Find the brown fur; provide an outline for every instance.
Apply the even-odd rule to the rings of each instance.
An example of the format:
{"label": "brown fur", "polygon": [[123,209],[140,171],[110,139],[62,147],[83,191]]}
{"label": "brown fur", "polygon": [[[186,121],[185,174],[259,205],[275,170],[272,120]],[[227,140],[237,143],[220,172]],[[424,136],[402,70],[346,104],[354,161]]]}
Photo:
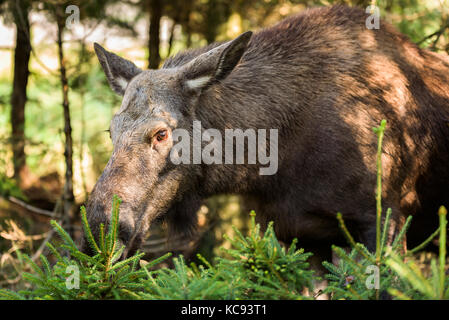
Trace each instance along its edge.
{"label": "brown fur", "polygon": [[[140,242],[151,220],[163,216],[175,231],[193,230],[196,220],[195,212],[204,198],[219,193],[236,193],[246,197],[262,222],[274,220],[277,236],[285,242],[297,236],[305,244],[330,244],[342,240],[335,216],[340,211],[356,238],[373,249],[375,236],[376,136],[372,130],[383,118],[388,121],[383,154],[383,208],[391,207],[396,218],[413,214],[415,218],[410,237],[417,241],[436,228],[438,207],[449,203],[449,58],[420,49],[382,20],[379,30],[369,30],[364,26],[367,16],[363,10],[341,6],[307,10],[253,35],[248,43],[247,34],[232,42],[184,52],[168,60],[162,69],[157,71],[121,72],[119,63],[110,67],[108,79],[114,86],[114,76],[125,74],[129,80],[121,110],[110,123],[115,150],[91,196],[88,211],[90,222],[96,225],[107,220],[112,194],[118,194],[123,200],[123,225],[129,226],[122,239],[127,244],[132,233],[137,233]],[[164,145],[152,156],[143,137],[161,121],[171,128],[190,128],[193,120],[201,120],[203,127],[223,130],[227,128],[279,128],[279,170],[275,176],[259,176],[258,165],[171,165],[167,159],[171,144]],[[212,80],[199,90],[192,92],[185,88],[186,79],[203,75],[211,76]],[[97,47],[97,52],[104,68],[113,55]],[[228,66],[219,72],[217,65]]]}

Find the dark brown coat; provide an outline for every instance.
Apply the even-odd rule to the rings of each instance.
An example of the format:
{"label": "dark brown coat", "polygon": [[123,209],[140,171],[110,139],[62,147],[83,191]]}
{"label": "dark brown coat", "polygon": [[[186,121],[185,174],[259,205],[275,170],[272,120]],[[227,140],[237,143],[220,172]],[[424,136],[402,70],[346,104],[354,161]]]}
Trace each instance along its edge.
{"label": "dark brown coat", "polygon": [[[139,244],[151,220],[163,216],[175,230],[185,231],[192,228],[196,221],[195,212],[203,199],[218,193],[235,193],[245,196],[255,209],[261,222],[274,220],[278,237],[286,242],[297,236],[305,244],[337,243],[342,238],[335,216],[340,211],[354,235],[372,249],[375,237],[376,137],[372,130],[383,119],[388,120],[383,153],[383,208],[392,207],[395,217],[414,215],[415,221],[411,236],[419,239],[436,229],[438,207],[444,205],[449,206],[449,57],[420,49],[383,20],[379,29],[368,30],[365,25],[367,14],[361,9],[336,6],[308,10],[252,35],[247,33],[233,41],[183,53],[168,60],[161,70],[142,72],[126,61],[97,46],[97,53],[113,88],[125,96],[121,111],[111,122],[114,153],[91,196],[88,217],[95,226],[107,219],[112,194],[117,194],[124,199],[122,240],[128,244],[137,238]],[[144,123],[150,132],[156,116],[172,129],[178,127],[191,128],[192,120],[200,120],[204,128],[215,128],[222,131],[226,128],[277,128],[279,132],[279,168],[276,175],[260,177],[257,165],[201,165],[169,166],[166,155],[171,146],[149,144],[159,154],[151,156],[145,147],[133,140]],[[185,87],[186,81],[208,76],[207,82],[194,90]],[[127,85],[120,88],[117,78]]]}

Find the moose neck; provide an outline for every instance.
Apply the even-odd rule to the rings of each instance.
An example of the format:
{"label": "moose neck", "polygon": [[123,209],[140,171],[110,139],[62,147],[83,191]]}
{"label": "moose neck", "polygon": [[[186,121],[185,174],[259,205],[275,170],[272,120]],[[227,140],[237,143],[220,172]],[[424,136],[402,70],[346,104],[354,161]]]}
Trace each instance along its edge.
{"label": "moose neck", "polygon": [[[241,73],[237,72],[223,82],[212,86],[200,96],[195,113],[195,119],[201,122],[202,130],[215,129],[220,131],[222,138],[223,164],[202,165],[202,185],[204,189],[204,194],[208,196],[221,193],[232,193],[247,194],[260,193],[259,187],[265,184],[260,183],[262,179],[270,179],[276,184],[276,175],[260,175],[261,167],[267,168],[268,165],[260,165],[258,157],[256,164],[248,164],[248,149],[249,139],[244,138],[245,144],[244,150],[245,160],[243,164],[226,164],[225,157],[225,146],[226,130],[230,129],[235,131],[239,129],[243,132],[250,131],[257,133],[261,130],[266,134],[267,144],[271,144],[272,134],[271,129],[276,129],[276,135],[277,141],[281,141],[286,135],[292,134],[289,130],[302,124],[293,124],[293,118],[290,110],[281,105],[288,101],[281,101],[277,104],[273,103],[270,93],[262,89],[269,84],[260,82],[256,83],[253,79],[238,79]],[[278,156],[267,151],[265,155],[276,156],[276,166],[282,166],[278,161]],[[235,155],[236,149],[234,149],[234,161],[236,161]]]}

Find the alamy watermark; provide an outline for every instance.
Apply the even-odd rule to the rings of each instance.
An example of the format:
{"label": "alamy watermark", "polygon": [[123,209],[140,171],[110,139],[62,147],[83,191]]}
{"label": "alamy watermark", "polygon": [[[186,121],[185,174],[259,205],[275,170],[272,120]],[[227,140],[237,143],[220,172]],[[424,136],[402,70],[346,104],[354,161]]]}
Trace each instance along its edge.
{"label": "alamy watermark", "polygon": [[[373,290],[373,289],[377,290],[380,289],[380,271],[378,266],[376,265],[368,265],[365,270],[365,274],[369,274],[366,279],[365,282],[365,287],[369,290]],[[351,275],[350,275],[346,277],[345,282],[345,286],[349,285],[355,281],[355,277]]]}
{"label": "alamy watermark", "polygon": [[65,272],[67,276],[65,283],[67,289],[71,290],[74,289],[79,289],[80,287],[80,271],[78,266],[76,265],[69,265],[68,267],[67,265]]}
{"label": "alamy watermark", "polygon": [[80,19],[80,10],[78,6],[76,5],[69,5],[68,7],[67,5],[65,12],[67,14],[71,14],[67,17],[66,22],[66,28],[70,30],[74,25],[79,23]]}
{"label": "alamy watermark", "polygon": [[365,21],[366,28],[370,30],[375,29],[380,29],[380,8],[374,5],[371,5],[366,8],[365,12],[369,15]]}
{"label": "alamy watermark", "polygon": [[378,290],[380,287],[380,271],[378,266],[374,265],[370,265],[366,268],[365,272],[366,274],[370,274],[367,278],[365,282],[367,289],[374,289]]}
{"label": "alamy watermark", "polygon": [[216,129],[211,129],[203,130],[200,121],[193,121],[192,138],[189,131],[185,129],[177,129],[173,130],[172,136],[174,143],[170,153],[170,159],[172,163],[176,165],[183,164],[245,164],[245,150],[246,148],[247,164],[252,165],[260,164],[259,175],[275,175],[278,169],[278,129],[269,129],[269,137],[267,134],[268,129],[247,129],[244,131],[241,129],[224,129],[224,139],[221,131]]}

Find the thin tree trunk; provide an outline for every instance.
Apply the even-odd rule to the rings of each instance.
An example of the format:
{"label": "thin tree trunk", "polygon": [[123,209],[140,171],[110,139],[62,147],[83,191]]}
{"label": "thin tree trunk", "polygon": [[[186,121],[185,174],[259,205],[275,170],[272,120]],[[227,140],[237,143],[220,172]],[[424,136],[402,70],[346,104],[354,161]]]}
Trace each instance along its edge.
{"label": "thin tree trunk", "polygon": [[193,3],[192,0],[185,0],[184,14],[183,17],[183,25],[185,26],[186,40],[186,44],[187,48],[190,48],[192,44],[192,31],[190,17],[192,10]]}
{"label": "thin tree trunk", "polygon": [[28,171],[26,165],[25,142],[25,107],[27,99],[27,86],[29,74],[29,64],[31,48],[30,37],[30,27],[28,17],[30,6],[28,1],[18,1],[11,4],[17,32],[16,37],[16,45],[14,57],[14,69],[13,90],[11,96],[11,114],[12,136],[12,143],[14,170],[14,176],[17,182],[21,185]]}
{"label": "thin tree trunk", "polygon": [[161,58],[160,57],[160,24],[162,16],[162,0],[149,0],[150,23],[149,30],[149,69],[157,69],[159,66]]}
{"label": "thin tree trunk", "polygon": [[[86,177],[83,166],[84,160],[84,146],[86,139],[86,132],[85,109],[85,97],[87,85],[84,76],[82,81],[79,92],[80,96],[81,106],[81,126],[80,149],[80,167],[81,179],[84,195],[85,200],[87,200],[88,196],[86,181]],[[80,59],[79,66],[79,70],[82,70],[82,64],[87,62],[88,57],[87,56],[85,39],[82,39],[81,42]]]}
{"label": "thin tree trunk", "polygon": [[218,9],[218,1],[216,0],[209,0],[207,9],[206,18],[205,16],[206,24],[205,37],[208,44],[210,44],[214,42],[218,33],[218,29],[220,22],[220,13]]}
{"label": "thin tree trunk", "polygon": [[73,182],[73,146],[71,122],[70,114],[68,93],[69,89],[64,56],[63,43],[64,19],[58,19],[57,28],[58,26],[57,35],[58,54],[60,69],[60,80],[62,88],[63,102],[64,123],[65,145],[65,149],[64,153],[66,166],[65,179],[65,183],[63,193],[63,205],[64,215],[70,222],[74,217],[74,205]]}
{"label": "thin tree trunk", "polygon": [[84,199],[87,200],[88,196],[87,186],[86,181],[86,176],[83,165],[84,161],[84,153],[85,149],[84,147],[86,139],[86,131],[85,110],[85,90],[86,89],[82,88],[79,93],[80,93],[81,105],[81,125],[80,158],[80,170],[82,186],[84,195]]}
{"label": "thin tree trunk", "polygon": [[186,41],[186,47],[189,48],[192,46],[192,32],[191,28],[189,24],[190,23],[189,21],[186,27],[186,36],[187,34]]}
{"label": "thin tree trunk", "polygon": [[169,45],[168,50],[167,57],[169,57],[171,53],[173,48],[174,34],[175,28],[178,22],[178,20],[179,19],[175,18],[171,27],[170,32]]}

